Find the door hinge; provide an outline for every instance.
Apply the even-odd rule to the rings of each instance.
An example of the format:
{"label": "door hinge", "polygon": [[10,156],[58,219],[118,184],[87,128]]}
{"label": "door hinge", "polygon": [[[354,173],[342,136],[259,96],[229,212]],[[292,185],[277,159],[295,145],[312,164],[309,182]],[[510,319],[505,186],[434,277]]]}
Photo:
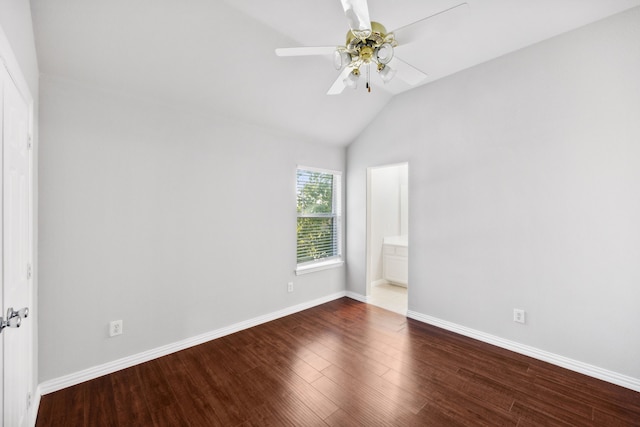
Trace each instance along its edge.
{"label": "door hinge", "polygon": [[32,277],[32,267],[31,263],[28,263],[26,272],[27,280],[30,280]]}
{"label": "door hinge", "polygon": [[29,134],[28,137],[28,141],[27,146],[29,150],[31,150],[33,145],[33,138],[31,134]]}

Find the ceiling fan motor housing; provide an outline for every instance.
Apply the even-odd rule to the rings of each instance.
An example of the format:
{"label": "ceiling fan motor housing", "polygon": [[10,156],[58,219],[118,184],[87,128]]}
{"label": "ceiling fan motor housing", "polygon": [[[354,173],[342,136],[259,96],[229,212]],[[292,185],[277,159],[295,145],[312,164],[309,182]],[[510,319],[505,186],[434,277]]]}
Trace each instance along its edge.
{"label": "ceiling fan motor housing", "polygon": [[[380,23],[371,21],[371,34],[365,39],[358,38],[350,31],[347,33],[345,50],[349,53],[354,60],[358,60],[362,63],[370,63],[371,61],[386,63],[391,59],[393,47],[397,46],[393,33],[387,34],[385,27]],[[379,61],[378,52],[383,45],[385,50],[383,60]]]}

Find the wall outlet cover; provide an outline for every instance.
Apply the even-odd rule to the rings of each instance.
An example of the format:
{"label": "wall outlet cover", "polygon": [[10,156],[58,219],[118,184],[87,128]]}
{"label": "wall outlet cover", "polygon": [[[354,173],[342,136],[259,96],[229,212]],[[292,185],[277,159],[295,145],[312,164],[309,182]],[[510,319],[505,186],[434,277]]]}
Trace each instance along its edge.
{"label": "wall outlet cover", "polygon": [[515,322],[524,324],[525,322],[525,310],[521,309],[514,309],[513,312],[513,321]]}
{"label": "wall outlet cover", "polygon": [[116,321],[111,321],[109,325],[109,336],[111,337],[115,336],[120,335],[123,333],[123,321],[121,320],[114,320]]}

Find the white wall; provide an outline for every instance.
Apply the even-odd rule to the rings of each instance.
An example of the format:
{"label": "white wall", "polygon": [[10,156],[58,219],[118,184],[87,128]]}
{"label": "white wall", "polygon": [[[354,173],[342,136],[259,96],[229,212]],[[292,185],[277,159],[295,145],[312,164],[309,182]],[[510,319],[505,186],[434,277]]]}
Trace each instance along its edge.
{"label": "white wall", "polygon": [[[171,343],[344,290],[344,268],[340,268],[295,277],[295,182],[297,164],[344,171],[345,150],[295,139],[244,123],[232,122],[43,76],[41,80],[40,262],[41,282],[40,381],[48,380]],[[124,319],[124,335],[112,338],[107,337],[108,322],[117,319]],[[287,293],[287,281],[295,281],[295,293]]]}
{"label": "white wall", "polygon": [[[366,167],[409,160],[410,228],[409,310],[427,315],[619,373],[640,380],[640,342],[637,331],[640,320],[640,142],[640,7],[473,68],[395,98],[348,150],[348,257],[347,286],[350,291],[365,294],[365,265]],[[512,322],[512,308],[527,309],[527,325]]]}

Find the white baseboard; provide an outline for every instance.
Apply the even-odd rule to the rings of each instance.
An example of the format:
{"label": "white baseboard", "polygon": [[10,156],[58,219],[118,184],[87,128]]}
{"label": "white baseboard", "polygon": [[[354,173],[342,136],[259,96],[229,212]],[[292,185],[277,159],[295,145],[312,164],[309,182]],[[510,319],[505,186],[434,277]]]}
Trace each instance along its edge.
{"label": "white baseboard", "polygon": [[356,293],[350,291],[346,291],[345,296],[346,296],[357,301],[365,303],[369,303],[369,297]]}
{"label": "white baseboard", "polygon": [[93,379],[167,355],[246,329],[320,305],[346,296],[347,292],[343,291],[274,312],[193,337],[110,362],[50,380],[45,381],[38,386],[37,397],[39,402],[41,396]]}
{"label": "white baseboard", "polygon": [[407,317],[456,333],[518,353],[540,360],[589,376],[627,388],[636,391],[640,392],[640,379],[631,377],[601,368],[582,362],[512,341],[450,322],[409,310],[407,313]]}
{"label": "white baseboard", "polygon": [[[364,303],[368,303],[368,297],[349,291],[343,291],[281,310],[241,322],[203,334],[100,365],[57,378],[43,382],[38,386],[33,398],[31,413],[31,419],[35,422],[41,396],[111,373],[197,345],[292,314],[341,298],[345,296]],[[515,342],[450,322],[409,310],[407,317],[503,348],[577,372],[640,392],[640,379],[631,377]]]}

